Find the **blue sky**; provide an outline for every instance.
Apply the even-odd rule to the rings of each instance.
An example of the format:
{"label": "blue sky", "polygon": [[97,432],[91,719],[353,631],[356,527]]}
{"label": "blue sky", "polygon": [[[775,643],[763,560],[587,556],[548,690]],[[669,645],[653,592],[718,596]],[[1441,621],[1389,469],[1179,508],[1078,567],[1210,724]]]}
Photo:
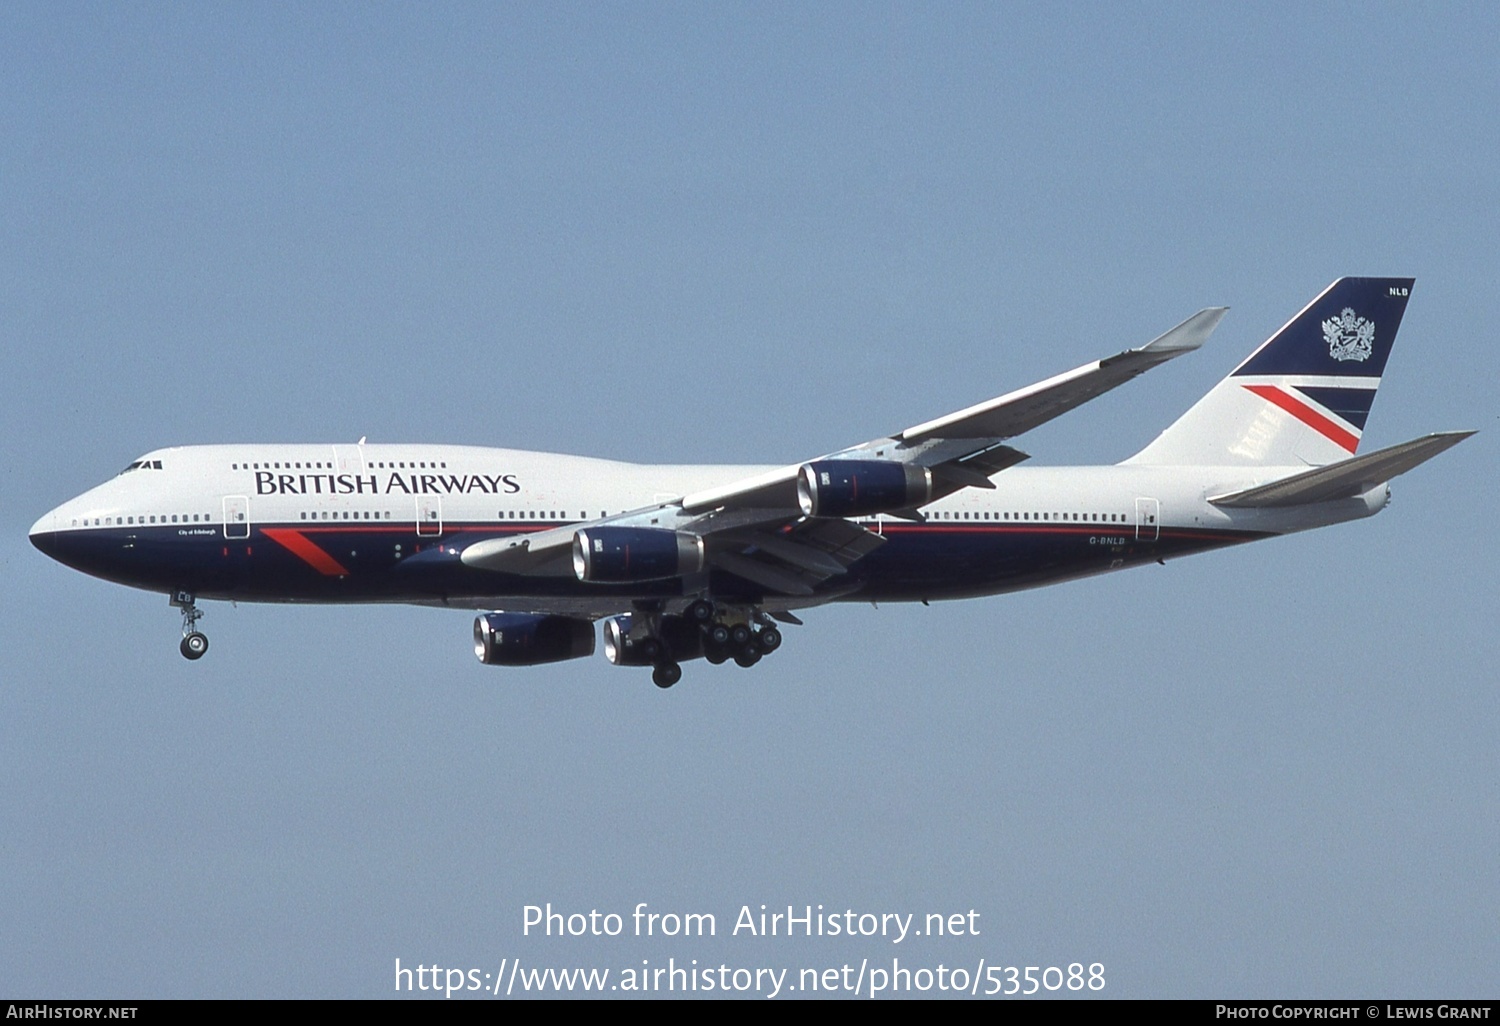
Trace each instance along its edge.
{"label": "blue sky", "polygon": [[[818,968],[896,955],[913,965],[1105,963],[1111,996],[1492,996],[1499,942],[1495,557],[1480,514],[1494,507],[1500,14],[1450,5],[491,5],[426,7],[13,4],[0,13],[0,331],[7,358],[0,428],[11,444],[0,480],[0,831],[0,991],[37,996],[384,996],[401,964],[634,966],[644,959]],[[928,418],[1147,340],[1207,304],[1233,308],[1208,347],[1024,438],[1037,463],[1114,462],[1143,445],[1326,284],[1344,274],[1414,275],[1418,281],[1365,438],[1372,448],[1438,429],[1479,428],[1482,434],[1397,483],[1393,505],[1375,520],[1042,591],[948,605],[823,608],[753,672],[694,664],[670,693],[598,659],[516,672],[476,664],[464,613],[417,609],[208,605],[209,658],[186,664],[164,598],[103,584],[46,561],[24,538],[34,518],[157,446],[230,441],[426,441],[536,448],[658,462],[791,462]],[[981,936],[910,943],[723,936],[739,907],[981,913]],[[522,906],[547,902],[564,909],[713,911],[721,936],[695,941],[522,937]]]}

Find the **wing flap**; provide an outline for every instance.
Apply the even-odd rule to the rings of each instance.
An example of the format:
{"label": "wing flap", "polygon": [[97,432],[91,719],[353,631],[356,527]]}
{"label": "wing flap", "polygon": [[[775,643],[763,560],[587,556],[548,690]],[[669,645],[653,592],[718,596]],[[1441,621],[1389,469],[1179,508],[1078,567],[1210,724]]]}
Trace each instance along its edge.
{"label": "wing flap", "polygon": [[819,549],[789,541],[772,535],[766,535],[761,537],[732,539],[755,547],[795,567],[826,578],[845,572],[846,565]]}
{"label": "wing flap", "polygon": [[1267,484],[1208,499],[1214,505],[1232,508],[1286,507],[1354,497],[1418,466],[1475,433],[1470,431],[1436,433],[1370,453],[1304,472]]}
{"label": "wing flap", "polygon": [[822,581],[846,572],[851,565],[885,542],[883,537],[849,521],[831,519],[803,520],[788,530],[737,531],[717,538],[708,555],[709,562],[731,573],[784,594],[809,596]]}
{"label": "wing flap", "polygon": [[838,564],[840,572],[886,542],[884,538],[857,524],[841,519],[806,520],[790,532],[791,543],[804,547],[816,549]]}
{"label": "wing flap", "polygon": [[800,596],[811,596],[815,589],[796,572],[784,570],[753,558],[725,551],[714,554],[710,559],[712,563],[733,574],[782,594]]}

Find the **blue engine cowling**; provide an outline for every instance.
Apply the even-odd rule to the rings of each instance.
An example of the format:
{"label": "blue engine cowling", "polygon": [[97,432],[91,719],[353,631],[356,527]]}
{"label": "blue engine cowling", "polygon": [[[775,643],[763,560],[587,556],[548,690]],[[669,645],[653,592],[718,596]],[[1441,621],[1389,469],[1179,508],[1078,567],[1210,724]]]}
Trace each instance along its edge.
{"label": "blue engine cowling", "polygon": [[633,614],[623,614],[604,621],[604,653],[611,664],[621,666],[641,666],[652,665],[666,660],[683,662],[702,657],[704,652],[702,627],[679,616],[662,616],[658,624],[658,633],[653,636],[642,633],[635,637],[630,636],[635,623]]}
{"label": "blue engine cowling", "polygon": [[797,487],[799,504],[804,514],[814,517],[841,517],[860,516],[919,507],[932,500],[932,474],[927,468],[878,460],[825,460],[802,465],[798,474]]}
{"label": "blue engine cowling", "polygon": [[592,621],[559,615],[496,612],[477,615],[474,624],[475,652],[478,660],[487,665],[521,666],[536,665],[590,656],[595,651],[595,634]]}
{"label": "blue engine cowling", "polygon": [[573,551],[574,570],[579,580],[587,582],[633,582],[661,580],[699,572],[704,568],[704,550],[702,538],[694,534],[661,529],[604,526],[582,529],[575,533]]}

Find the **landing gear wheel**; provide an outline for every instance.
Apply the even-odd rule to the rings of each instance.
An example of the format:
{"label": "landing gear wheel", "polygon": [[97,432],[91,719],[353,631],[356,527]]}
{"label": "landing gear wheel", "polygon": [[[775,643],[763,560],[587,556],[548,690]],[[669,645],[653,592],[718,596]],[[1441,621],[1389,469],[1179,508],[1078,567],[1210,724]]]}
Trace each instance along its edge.
{"label": "landing gear wheel", "polygon": [[688,605],[683,616],[690,622],[697,625],[706,625],[712,620],[714,613],[714,607],[712,603],[703,599],[695,601]]}
{"label": "landing gear wheel", "polygon": [[675,662],[665,662],[657,665],[653,670],[652,680],[661,689],[670,688],[680,680],[682,675],[682,670],[679,664]]}
{"label": "landing gear wheel", "polygon": [[750,627],[744,624],[737,624],[730,629],[730,640],[736,649],[742,649],[749,643],[753,635]]}
{"label": "landing gear wheel", "polygon": [[661,642],[653,637],[648,637],[637,643],[638,653],[645,662],[654,663],[660,659],[663,649]]}
{"label": "landing gear wheel", "polygon": [[735,654],[734,659],[737,664],[742,667],[748,668],[753,666],[760,661],[761,655],[758,651],[750,650],[743,650]]}
{"label": "landing gear wheel", "polygon": [[763,627],[756,638],[761,652],[767,654],[776,650],[782,644],[782,635],[778,629],[771,627]]}
{"label": "landing gear wheel", "polygon": [[194,593],[184,590],[178,590],[169,594],[169,605],[180,610],[182,615],[182,640],[180,644],[180,652],[187,659],[196,660],[202,657],[208,649],[208,638],[195,627],[204,614],[196,606]]}
{"label": "landing gear wheel", "polygon": [[194,631],[184,636],[180,644],[181,655],[190,660],[196,660],[202,657],[208,649],[208,640],[205,634]]}
{"label": "landing gear wheel", "polygon": [[722,624],[715,624],[708,629],[708,640],[716,646],[722,647],[727,646],[730,640],[730,631],[728,627]]}

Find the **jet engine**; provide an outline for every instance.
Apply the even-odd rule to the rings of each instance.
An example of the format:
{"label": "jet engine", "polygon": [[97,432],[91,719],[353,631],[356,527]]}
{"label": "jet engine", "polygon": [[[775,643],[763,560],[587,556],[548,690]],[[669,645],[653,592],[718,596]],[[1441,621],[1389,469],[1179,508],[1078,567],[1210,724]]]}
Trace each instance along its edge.
{"label": "jet engine", "polygon": [[797,481],[798,501],[804,514],[814,517],[840,517],[861,516],[922,506],[932,500],[932,475],[927,468],[878,460],[826,460],[805,464],[800,469]]}
{"label": "jet engine", "polygon": [[704,564],[703,538],[691,533],[652,528],[604,527],[581,528],[574,536],[573,559],[575,572],[579,580],[587,582],[635,582],[667,579],[702,571]]}
{"label": "jet engine", "polygon": [[634,622],[633,614],[623,614],[604,621],[604,651],[610,663],[620,666],[642,666],[655,665],[665,661],[683,662],[701,657],[704,653],[703,631],[700,626],[682,617],[674,616],[661,616],[658,634],[632,637],[631,633]]}
{"label": "jet engine", "polygon": [[474,624],[475,655],[483,663],[489,665],[520,666],[536,665],[589,656],[595,652],[595,633],[590,620],[558,615],[496,612],[477,615]]}

